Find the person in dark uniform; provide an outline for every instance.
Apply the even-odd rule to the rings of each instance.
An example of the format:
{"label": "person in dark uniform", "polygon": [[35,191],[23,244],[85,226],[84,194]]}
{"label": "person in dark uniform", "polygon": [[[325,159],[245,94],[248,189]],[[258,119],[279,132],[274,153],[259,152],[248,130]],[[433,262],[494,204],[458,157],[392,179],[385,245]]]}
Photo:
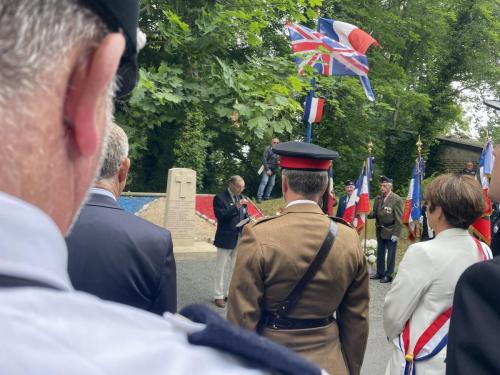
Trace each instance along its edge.
{"label": "person in dark uniform", "polygon": [[[491,375],[500,373],[500,359],[498,345],[498,332],[500,332],[500,299],[498,295],[498,288],[500,284],[500,257],[496,256],[492,260],[478,263],[468,268],[459,279],[456,287],[453,302],[453,312],[451,316],[448,338],[447,360],[446,375]],[[500,146],[496,146],[494,153],[495,158],[489,190],[490,199],[500,203]],[[493,233],[492,248],[493,255],[498,255],[498,238],[500,230]],[[500,110],[500,100],[484,101],[487,106]]]}
{"label": "person in dark uniform", "polygon": [[460,174],[464,175],[468,175],[474,177],[476,176],[476,171],[474,167],[474,163],[471,161],[467,161],[464,169],[461,170]]}
{"label": "person in dark uniform", "polygon": [[352,180],[348,180],[345,184],[345,193],[347,194],[342,195],[339,199],[338,207],[336,215],[336,217],[342,218],[348,202],[355,188],[355,184]]}
{"label": "person in dark uniform", "polygon": [[[381,195],[376,197],[374,202],[373,211],[369,214],[368,218],[375,218],[376,222],[376,234],[378,246],[377,255],[377,272],[369,278],[373,279],[380,279],[380,283],[387,283],[392,281],[395,265],[397,244],[401,234],[402,224],[403,201],[398,195],[392,192],[393,180],[385,176],[381,176],[380,183],[381,191]],[[387,268],[385,259],[386,249],[387,251]]]}
{"label": "person in dark uniform", "polygon": [[[275,147],[275,152],[280,155],[282,174],[282,190],[287,205],[279,216],[263,219],[245,227],[239,244],[235,270],[229,291],[227,319],[237,325],[259,333],[290,348],[332,374],[339,375],[359,375],[362,364],[368,333],[368,307],[369,301],[367,264],[362,250],[357,232],[341,219],[331,219],[323,213],[318,204],[319,199],[327,188],[330,160],[336,157],[337,153],[312,144],[297,142],[286,142]],[[326,242],[325,237],[330,237],[330,233],[335,242]],[[302,278],[312,270],[310,280]],[[313,268],[315,259],[323,260]]]}

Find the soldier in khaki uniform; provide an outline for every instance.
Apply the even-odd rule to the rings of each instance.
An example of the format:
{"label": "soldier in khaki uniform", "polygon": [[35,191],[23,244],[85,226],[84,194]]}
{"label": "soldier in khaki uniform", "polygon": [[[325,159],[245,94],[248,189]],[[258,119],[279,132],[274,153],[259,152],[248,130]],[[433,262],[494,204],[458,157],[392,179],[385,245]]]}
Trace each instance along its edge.
{"label": "soldier in khaki uniform", "polygon": [[[376,197],[374,201],[373,212],[367,217],[376,219],[376,233],[378,246],[377,253],[377,272],[370,277],[372,279],[380,279],[380,283],[387,283],[392,281],[395,265],[397,244],[401,234],[402,226],[403,201],[396,193],[392,192],[392,184],[393,180],[385,176],[381,176],[381,195]],[[386,248],[387,250],[387,269],[385,260]]]}
{"label": "soldier in khaki uniform", "polygon": [[[340,219],[334,221],[324,214],[318,204],[327,186],[328,180],[327,170],[337,153],[315,145],[298,142],[286,142],[275,147],[275,152],[280,154],[282,173],[282,189],[287,205],[281,214],[246,226],[239,244],[235,270],[229,291],[227,316],[228,320],[242,327],[255,331],[290,348],[334,375],[356,375],[360,373],[368,335],[368,311],[369,299],[367,266],[357,233]],[[309,268],[320,247],[328,248],[329,253],[302,291],[295,305],[290,308],[285,317],[277,310]],[[333,245],[323,245],[330,225],[336,233]]]}

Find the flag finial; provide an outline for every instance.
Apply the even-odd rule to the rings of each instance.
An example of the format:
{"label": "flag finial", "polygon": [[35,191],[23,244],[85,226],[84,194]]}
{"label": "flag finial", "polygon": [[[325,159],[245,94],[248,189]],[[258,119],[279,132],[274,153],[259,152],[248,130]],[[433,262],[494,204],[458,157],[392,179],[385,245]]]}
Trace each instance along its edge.
{"label": "flag finial", "polygon": [[421,155],[421,151],[423,143],[421,141],[420,135],[418,135],[418,139],[416,143],[418,153],[419,159]]}
{"label": "flag finial", "polygon": [[373,154],[372,153],[373,147],[374,146],[371,140],[370,140],[367,145],[369,155]]}

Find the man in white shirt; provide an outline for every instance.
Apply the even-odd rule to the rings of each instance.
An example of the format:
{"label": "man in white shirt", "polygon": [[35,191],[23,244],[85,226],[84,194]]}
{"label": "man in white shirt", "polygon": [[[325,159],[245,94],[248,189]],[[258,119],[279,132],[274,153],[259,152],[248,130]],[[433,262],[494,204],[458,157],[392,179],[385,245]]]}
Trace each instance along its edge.
{"label": "man in white shirt", "polygon": [[0,2],[0,84],[0,108],[2,124],[0,130],[0,288],[0,374],[7,374],[236,374],[258,374],[268,371],[292,374],[321,374],[320,369],[294,356],[283,348],[258,340],[244,331],[236,331],[214,313],[195,306],[184,312],[196,322],[169,314],[162,317],[120,304],[105,301],[73,289],[67,273],[67,251],[62,234],[68,232],[98,170],[106,129],[111,124],[115,74],[118,73],[118,94],[128,94],[137,81],[138,21],[138,2],[134,0],[8,0]]}

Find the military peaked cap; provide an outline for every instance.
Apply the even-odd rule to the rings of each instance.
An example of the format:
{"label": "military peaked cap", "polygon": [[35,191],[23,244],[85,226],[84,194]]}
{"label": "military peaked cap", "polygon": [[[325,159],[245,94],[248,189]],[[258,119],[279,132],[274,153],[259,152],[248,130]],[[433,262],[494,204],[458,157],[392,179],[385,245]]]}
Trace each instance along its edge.
{"label": "military peaked cap", "polygon": [[273,149],[273,152],[280,155],[280,166],[285,169],[312,170],[328,170],[331,164],[331,160],[335,159],[340,155],[335,151],[327,149],[314,144],[294,141],[277,144]]}

